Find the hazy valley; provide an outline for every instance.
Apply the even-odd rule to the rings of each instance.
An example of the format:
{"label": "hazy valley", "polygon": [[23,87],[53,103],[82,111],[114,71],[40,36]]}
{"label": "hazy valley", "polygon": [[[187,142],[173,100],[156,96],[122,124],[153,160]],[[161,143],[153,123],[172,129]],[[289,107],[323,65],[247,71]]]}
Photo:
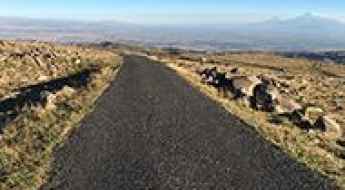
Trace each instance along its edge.
{"label": "hazy valley", "polygon": [[94,42],[105,41],[124,42],[136,44],[142,44],[147,46],[172,47],[218,51],[231,50],[270,50],[279,51],[314,50],[324,50],[345,49],[345,24],[339,21],[321,17],[310,14],[306,14],[295,18],[285,19],[279,19],[275,18],[267,21],[247,24],[226,24],[222,25],[218,24],[190,25],[142,25],[111,21],[92,21],[88,22],[84,21],[55,20],[12,18],[0,17],[0,37],[8,39],[24,39],[63,42]]}

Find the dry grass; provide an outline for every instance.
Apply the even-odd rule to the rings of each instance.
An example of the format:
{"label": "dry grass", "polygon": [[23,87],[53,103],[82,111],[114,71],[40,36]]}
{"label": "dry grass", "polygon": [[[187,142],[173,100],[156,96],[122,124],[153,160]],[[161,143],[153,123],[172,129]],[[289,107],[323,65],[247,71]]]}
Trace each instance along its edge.
{"label": "dry grass", "polygon": [[[20,190],[33,189],[38,189],[45,181],[50,168],[54,148],[62,144],[72,131],[78,127],[80,122],[95,106],[95,102],[108,86],[115,76],[121,64],[121,58],[109,52],[87,50],[76,50],[83,55],[79,58],[83,61],[74,62],[76,69],[66,70],[56,75],[50,75],[48,80],[54,78],[58,75],[63,76],[86,67],[91,64],[100,66],[100,71],[92,74],[90,82],[86,88],[78,89],[72,89],[67,87],[50,96],[51,101],[45,106],[39,106],[29,107],[11,123],[5,129],[0,141],[0,189],[16,189]],[[35,78],[30,78],[26,84],[34,84],[38,82]],[[77,47],[60,47],[65,51],[69,51]],[[44,72],[44,70],[38,69],[37,72]],[[22,82],[17,85],[21,86]],[[59,65],[62,67],[67,65]]]}
{"label": "dry grass", "polygon": [[12,42],[6,41],[0,44],[0,100],[11,93],[14,90],[20,87],[36,84],[40,82],[47,81],[75,73],[87,67],[89,64],[112,60],[113,53],[74,46],[68,46],[55,44],[22,42]]}
{"label": "dry grass", "polygon": [[269,67],[278,68],[283,68],[294,74],[317,73],[323,73],[322,71],[328,72],[334,75],[345,76],[345,71],[344,66],[336,64],[332,64],[330,63],[324,66],[318,64],[319,62],[301,58],[288,58],[284,57],[271,53],[262,52],[260,53],[230,53],[225,55],[219,56],[212,56],[209,57],[222,63],[234,64],[238,66],[251,67],[256,66],[259,68]]}
{"label": "dry grass", "polygon": [[204,63],[182,60],[174,58],[170,59],[173,62],[193,72],[194,71],[203,68],[217,66],[220,71],[227,72],[234,68],[239,68],[241,75],[258,75],[263,74],[273,76],[280,82],[288,84],[288,87],[284,87],[280,89],[281,93],[293,99],[300,104],[312,104],[323,109],[328,114],[332,114],[339,124],[345,128],[345,65],[327,64],[323,64],[305,59],[297,59],[281,57],[271,53],[257,53],[230,53],[223,55],[215,55],[205,56],[210,60],[217,62],[215,63]]}
{"label": "dry grass", "polygon": [[290,122],[285,122],[281,124],[274,125],[268,121],[269,119],[269,115],[265,113],[252,110],[240,102],[234,101],[221,97],[214,88],[200,83],[200,77],[193,71],[192,67],[185,67],[165,59],[165,62],[169,62],[168,66],[174,70],[186,80],[206,95],[218,103],[231,113],[235,115],[251,126],[252,126],[265,138],[280,148],[292,157],[305,164],[309,167],[318,171],[336,181],[339,187],[345,189],[345,161],[326,149],[328,142],[324,141],[322,135],[315,133],[309,133],[294,126]]}

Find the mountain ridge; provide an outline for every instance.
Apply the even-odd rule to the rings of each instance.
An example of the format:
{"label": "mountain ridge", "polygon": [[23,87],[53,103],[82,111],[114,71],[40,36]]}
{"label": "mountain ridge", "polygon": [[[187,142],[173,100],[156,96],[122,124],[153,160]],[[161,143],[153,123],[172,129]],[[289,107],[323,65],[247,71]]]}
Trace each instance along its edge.
{"label": "mountain ridge", "polygon": [[51,41],[72,42],[124,41],[132,41],[146,44],[164,46],[180,46],[213,50],[247,49],[280,50],[341,49],[345,49],[345,24],[337,20],[319,16],[312,14],[305,14],[294,18],[282,19],[277,17],[261,22],[246,24],[220,25],[180,26],[151,26],[115,21],[89,21],[19,18],[0,17],[0,38],[5,39],[21,39]]}

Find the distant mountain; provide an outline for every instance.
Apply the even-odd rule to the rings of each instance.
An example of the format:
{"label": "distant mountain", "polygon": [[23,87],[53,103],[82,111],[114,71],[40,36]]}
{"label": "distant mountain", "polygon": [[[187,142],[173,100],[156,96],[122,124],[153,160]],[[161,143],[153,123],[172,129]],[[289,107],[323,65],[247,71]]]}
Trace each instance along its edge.
{"label": "distant mountain", "polygon": [[294,18],[286,19],[288,20],[283,20],[278,17],[275,17],[269,20],[262,23],[263,24],[270,24],[278,26],[287,25],[291,27],[301,27],[299,26],[318,27],[324,25],[344,26],[342,22],[332,19],[326,18],[311,14],[312,13],[307,13],[305,14]]}
{"label": "distant mountain", "polygon": [[57,20],[40,19],[22,18],[0,17],[0,38],[19,39],[25,39],[46,40],[48,41],[53,40],[65,42],[78,41],[98,41],[111,39],[115,39],[114,35],[119,37],[119,38],[128,36],[129,35],[137,35],[132,32],[138,31],[138,27],[137,25],[120,22],[112,21],[98,21],[100,22],[92,21],[89,22],[85,21]]}
{"label": "distant mountain", "polygon": [[247,25],[244,25],[234,30],[236,32],[240,32],[248,35],[250,39],[266,42],[260,43],[264,46],[280,49],[334,49],[345,49],[345,39],[342,37],[345,36],[345,24],[339,21],[333,19],[325,18],[311,14],[306,14],[295,18],[283,20],[278,18],[274,18],[264,22]]}
{"label": "distant mountain", "polygon": [[294,18],[282,19],[275,17],[263,22],[247,24],[223,25],[177,26],[150,26],[138,25],[114,21],[103,21],[95,22],[54,20],[13,18],[0,17],[0,38],[22,39],[55,40],[65,42],[125,41],[137,43],[141,43],[152,46],[169,47],[177,47],[198,49],[219,50],[241,49],[282,50],[280,51],[294,50],[345,49],[345,24],[339,21],[310,14],[305,14]]}
{"label": "distant mountain", "polygon": [[321,33],[327,32],[336,33],[341,32],[345,32],[345,24],[339,21],[331,19],[313,15],[308,13],[308,14],[303,15],[295,18],[284,20],[278,19],[280,18],[271,19],[271,20],[256,24],[256,29],[272,30],[272,32],[278,32],[299,33],[307,33],[311,34],[318,33],[323,34]]}

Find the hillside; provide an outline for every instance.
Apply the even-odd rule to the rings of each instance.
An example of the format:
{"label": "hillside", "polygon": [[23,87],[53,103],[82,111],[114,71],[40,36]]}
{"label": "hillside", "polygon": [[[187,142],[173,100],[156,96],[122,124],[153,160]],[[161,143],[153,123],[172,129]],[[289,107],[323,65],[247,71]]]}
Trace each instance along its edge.
{"label": "hillside", "polygon": [[121,63],[121,58],[112,52],[74,46],[69,46],[49,43],[29,42],[1,41],[0,46],[0,170],[0,189],[37,189],[46,179],[52,159],[53,150],[64,142],[67,137],[79,126],[79,122],[91,111],[97,98],[101,95],[115,76]]}
{"label": "hillside", "polygon": [[[122,73],[121,91],[113,87],[101,109],[112,112],[114,107],[108,103],[114,98],[121,102],[122,109],[127,110],[126,104],[112,94],[128,92],[134,97],[138,97],[136,85],[141,85],[141,91],[148,94],[142,97],[155,102],[148,90],[159,93],[156,88],[143,88],[155,84],[157,75],[149,68],[160,68],[156,71],[167,71],[165,67],[157,66],[141,66],[141,60],[146,60],[147,64],[156,64],[163,63],[175,71],[189,83],[221,106],[236,118],[245,123],[242,127],[252,127],[263,137],[293,158],[337,182],[339,187],[345,187],[344,171],[345,163],[345,117],[345,88],[345,66],[320,60],[290,57],[278,53],[237,51],[215,53],[177,49],[146,49],[142,47],[106,42],[99,44],[91,44],[76,46],[51,43],[7,41],[0,41],[0,189],[36,189],[48,180],[52,165],[54,149],[65,142],[81,124],[82,119],[94,110],[96,101],[105,91],[113,80],[122,64],[122,57],[129,54],[140,55],[129,58],[137,61],[127,62],[143,69],[151,76],[140,77],[146,73],[136,70],[137,75],[130,75],[134,67],[127,66],[126,73]],[[245,99],[233,99],[230,94],[223,94],[211,85],[204,83],[199,71],[216,66],[219,73],[226,72],[228,79],[246,79],[237,83],[240,92],[257,95],[251,83],[253,79],[270,81],[275,96],[282,98],[286,105],[275,103],[273,111],[260,110]],[[183,99],[174,97],[174,92],[170,86],[175,80],[164,80],[159,87],[171,89],[169,96],[161,94],[162,98],[172,97],[175,101]],[[111,125],[117,125],[116,118],[111,117],[103,122],[111,122]],[[167,101],[163,101],[164,107],[170,111],[172,104]],[[120,95],[131,104],[134,98],[129,98],[125,93]],[[171,73],[167,75],[160,73],[163,78],[177,77]],[[160,111],[162,105],[157,103],[151,104]],[[161,61],[152,63],[142,56]],[[139,99],[146,115],[145,101]],[[131,82],[132,87],[127,87],[133,76],[136,80]],[[290,113],[285,111],[291,107],[296,110]],[[186,91],[180,90],[181,98]],[[204,99],[199,93],[195,93],[199,98]],[[191,89],[186,85],[182,85],[184,89]],[[196,101],[193,106],[200,106]],[[104,114],[104,112],[99,112],[95,115]],[[224,139],[232,139],[229,135]],[[103,143],[103,138],[98,138]],[[201,114],[208,116],[206,112]],[[166,117],[172,117],[168,113]]]}
{"label": "hillside", "polygon": [[[232,114],[237,116],[257,130],[264,137],[301,162],[336,180],[340,187],[345,188],[345,175],[343,169],[345,165],[345,132],[345,99],[344,88],[345,66],[300,58],[289,58],[272,53],[264,52],[229,52],[209,54],[185,51],[181,50],[172,52],[156,50],[148,54],[150,58],[159,61],[168,66],[206,95],[221,105]],[[224,92],[220,84],[228,84],[220,78],[218,82],[212,85],[213,77],[207,78],[207,72],[216,66],[219,77],[225,72],[226,80],[232,85]],[[255,87],[262,82],[270,85],[263,89]],[[327,118],[327,125],[320,124],[320,118]]]}

